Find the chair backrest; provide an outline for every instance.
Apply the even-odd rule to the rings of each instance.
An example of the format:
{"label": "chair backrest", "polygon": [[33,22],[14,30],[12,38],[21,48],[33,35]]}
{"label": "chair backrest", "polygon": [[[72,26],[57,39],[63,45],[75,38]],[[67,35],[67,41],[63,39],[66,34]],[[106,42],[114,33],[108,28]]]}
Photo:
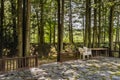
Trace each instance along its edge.
{"label": "chair backrest", "polygon": [[83,47],[83,48],[86,52],[88,49],[87,47]]}
{"label": "chair backrest", "polygon": [[84,49],[79,47],[78,50],[81,54],[82,53],[84,52]]}
{"label": "chair backrest", "polygon": [[83,49],[79,47],[78,50],[81,51]]}

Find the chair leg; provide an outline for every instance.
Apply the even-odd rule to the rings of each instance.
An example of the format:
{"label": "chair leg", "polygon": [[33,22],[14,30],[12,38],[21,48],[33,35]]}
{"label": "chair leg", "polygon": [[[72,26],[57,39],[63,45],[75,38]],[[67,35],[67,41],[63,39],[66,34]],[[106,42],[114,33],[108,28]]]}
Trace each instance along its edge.
{"label": "chair leg", "polygon": [[85,55],[83,55],[83,60],[85,60]]}
{"label": "chair leg", "polygon": [[91,53],[91,58],[93,58],[93,55]]}
{"label": "chair leg", "polygon": [[87,59],[90,59],[90,55],[86,56],[89,58]]}
{"label": "chair leg", "polygon": [[80,58],[81,60],[81,56],[80,54]]}

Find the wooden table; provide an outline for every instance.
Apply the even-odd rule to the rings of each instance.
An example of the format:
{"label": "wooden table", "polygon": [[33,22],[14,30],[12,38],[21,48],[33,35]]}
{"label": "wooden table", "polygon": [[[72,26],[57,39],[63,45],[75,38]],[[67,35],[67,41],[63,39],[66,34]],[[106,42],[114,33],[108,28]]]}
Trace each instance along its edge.
{"label": "wooden table", "polygon": [[91,48],[92,51],[95,51],[95,56],[96,56],[100,55],[100,51],[105,51],[105,55],[108,56],[109,56],[108,52],[108,48]]}

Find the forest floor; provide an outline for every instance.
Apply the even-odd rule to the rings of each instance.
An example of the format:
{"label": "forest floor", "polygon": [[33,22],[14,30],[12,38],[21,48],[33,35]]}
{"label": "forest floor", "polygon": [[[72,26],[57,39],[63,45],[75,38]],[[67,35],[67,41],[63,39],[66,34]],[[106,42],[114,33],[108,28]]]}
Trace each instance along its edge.
{"label": "forest floor", "polygon": [[81,59],[75,60],[71,60],[59,63],[58,62],[54,62],[46,64],[39,65],[39,67],[27,69],[28,70],[16,71],[3,74],[0,75],[0,80],[120,80],[120,59],[118,58],[103,57],[99,57],[99,58],[90,59],[86,60],[79,60]]}

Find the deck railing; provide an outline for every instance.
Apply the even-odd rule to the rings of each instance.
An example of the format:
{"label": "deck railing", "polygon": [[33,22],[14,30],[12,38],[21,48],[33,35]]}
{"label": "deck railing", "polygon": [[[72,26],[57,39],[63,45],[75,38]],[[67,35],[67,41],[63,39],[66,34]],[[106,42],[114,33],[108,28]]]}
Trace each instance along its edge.
{"label": "deck railing", "polygon": [[37,67],[38,65],[38,56],[34,55],[36,56],[22,57],[8,58],[4,58],[0,59],[0,73],[6,72],[9,71],[18,70],[26,68]]}

